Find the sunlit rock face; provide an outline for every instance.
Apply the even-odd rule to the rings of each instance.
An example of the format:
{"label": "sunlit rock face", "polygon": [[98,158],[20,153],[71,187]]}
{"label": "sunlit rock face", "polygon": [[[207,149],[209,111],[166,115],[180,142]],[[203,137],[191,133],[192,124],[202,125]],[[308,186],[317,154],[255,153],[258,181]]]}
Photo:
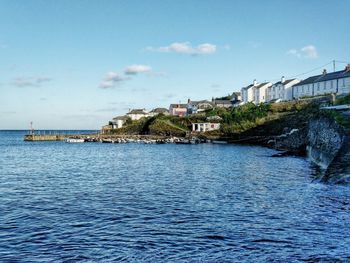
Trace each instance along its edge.
{"label": "sunlit rock face", "polygon": [[327,168],[336,156],[342,145],[344,134],[344,132],[342,128],[332,120],[325,118],[320,118],[309,121],[308,138],[308,154],[311,160],[318,164],[323,168]]}
{"label": "sunlit rock face", "polygon": [[308,143],[307,150],[309,158],[314,162],[321,166],[324,170],[322,181],[334,183],[341,183],[349,180],[350,168],[350,138],[346,134],[343,128],[330,119],[324,118],[311,120],[309,124],[308,135]]}

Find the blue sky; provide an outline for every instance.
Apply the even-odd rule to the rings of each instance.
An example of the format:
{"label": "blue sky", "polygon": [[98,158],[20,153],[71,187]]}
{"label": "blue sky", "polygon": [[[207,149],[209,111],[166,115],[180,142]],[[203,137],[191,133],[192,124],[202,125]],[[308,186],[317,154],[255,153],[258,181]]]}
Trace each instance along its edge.
{"label": "blue sky", "polygon": [[[223,96],[251,83],[255,79],[262,81],[279,79],[282,75],[293,76],[321,66],[332,60],[349,61],[350,30],[348,24],[350,1],[283,0],[259,1],[190,0],[108,1],[49,0],[35,1],[0,0],[0,129],[26,129],[32,120],[36,129],[98,129],[114,116],[125,114],[129,108],[142,108],[167,107],[170,103],[201,99],[210,99],[214,96]],[[300,78],[319,73],[321,69]],[[343,69],[344,64],[337,64],[337,69]]]}

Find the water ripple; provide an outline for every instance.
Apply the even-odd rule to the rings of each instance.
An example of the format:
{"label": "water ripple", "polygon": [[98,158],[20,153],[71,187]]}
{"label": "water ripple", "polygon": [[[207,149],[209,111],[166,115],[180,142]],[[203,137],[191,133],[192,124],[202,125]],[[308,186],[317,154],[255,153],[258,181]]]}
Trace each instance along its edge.
{"label": "water ripple", "polygon": [[224,145],[149,145],[68,144],[60,142],[24,143],[21,132],[0,132],[0,262],[9,262],[176,262],[325,262],[350,261],[350,225],[350,190],[348,186],[330,186],[312,182],[315,168],[305,159],[297,157],[270,158],[274,151],[258,147]]}

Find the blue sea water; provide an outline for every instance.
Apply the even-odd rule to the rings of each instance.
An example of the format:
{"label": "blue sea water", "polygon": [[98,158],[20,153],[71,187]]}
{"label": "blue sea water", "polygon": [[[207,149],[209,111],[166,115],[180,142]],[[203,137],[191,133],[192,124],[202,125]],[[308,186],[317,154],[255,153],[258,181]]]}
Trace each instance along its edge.
{"label": "blue sea water", "polygon": [[24,131],[0,131],[0,262],[114,262],[119,261],[136,262],[319,262],[350,261],[350,185],[329,185],[313,182],[317,170],[307,159],[298,157],[272,158],[275,151],[261,147],[211,144],[185,145],[104,144],[100,143],[71,144],[62,142],[23,142]]}

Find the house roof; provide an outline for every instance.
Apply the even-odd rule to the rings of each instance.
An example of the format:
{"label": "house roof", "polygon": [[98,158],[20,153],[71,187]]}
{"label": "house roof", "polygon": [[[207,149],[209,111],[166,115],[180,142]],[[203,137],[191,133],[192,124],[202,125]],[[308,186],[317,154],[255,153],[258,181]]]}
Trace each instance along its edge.
{"label": "house roof", "polygon": [[247,86],[242,88],[242,89],[246,90],[255,86],[252,84],[251,84]]}
{"label": "house roof", "polygon": [[113,118],[113,121],[122,120],[126,120],[129,118],[126,116],[117,116]]}
{"label": "house roof", "polygon": [[168,109],[164,108],[156,108],[154,109],[150,112],[157,113],[162,113],[169,112]]}
{"label": "house roof", "polygon": [[212,105],[212,102],[211,102],[207,100],[202,100],[198,101],[191,101],[187,104],[190,104],[194,106],[196,106],[200,104],[208,104]]}
{"label": "house roof", "polygon": [[217,104],[231,104],[231,100],[214,100],[214,103]]}
{"label": "house roof", "polygon": [[187,104],[183,104],[177,103],[179,104],[170,104],[170,107],[175,108],[187,108]]}
{"label": "house roof", "polygon": [[145,110],[146,109],[133,109],[128,113],[126,114],[147,114]]}
{"label": "house roof", "polygon": [[283,82],[279,81],[273,84],[273,85],[277,85],[281,84],[286,85],[295,80],[297,80],[295,77],[294,79],[290,79],[286,80]]}
{"label": "house roof", "polygon": [[318,82],[336,79],[350,77],[350,71],[348,70],[343,70],[339,71],[323,74],[312,76],[302,81],[295,85],[296,86],[304,85],[313,83]]}
{"label": "house roof", "polygon": [[264,83],[258,84],[258,85],[254,87],[257,89],[261,88],[267,85],[268,84],[270,84],[270,82],[266,82]]}

